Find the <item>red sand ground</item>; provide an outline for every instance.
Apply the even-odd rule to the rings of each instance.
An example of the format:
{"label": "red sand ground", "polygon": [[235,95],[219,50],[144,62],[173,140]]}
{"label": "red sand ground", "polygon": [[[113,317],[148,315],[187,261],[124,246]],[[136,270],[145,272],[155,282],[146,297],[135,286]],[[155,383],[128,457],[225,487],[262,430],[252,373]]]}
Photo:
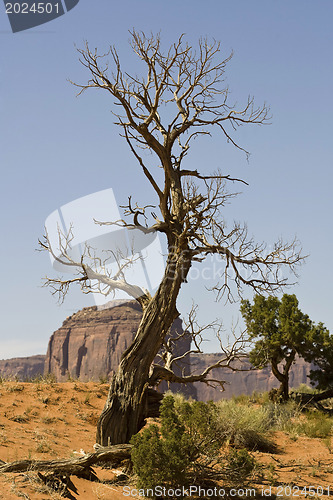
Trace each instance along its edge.
{"label": "red sand ground", "polygon": [[[95,441],[96,423],[105,402],[108,388],[106,384],[73,382],[57,383],[35,382],[31,383],[11,382],[1,382],[0,387],[0,459],[7,462],[28,458],[44,460],[77,456],[81,452],[92,452]],[[318,495],[308,494],[309,498],[326,498],[330,488],[333,497],[333,456],[330,452],[330,444],[327,440],[302,437],[293,437],[281,432],[276,432],[273,437],[279,449],[276,454],[253,452],[255,459],[263,465],[263,477],[260,481],[256,478],[256,488],[259,494],[263,488],[269,494],[268,488],[272,485],[272,493],[279,493],[279,498],[305,498],[303,487],[314,487]],[[64,498],[57,493],[47,489],[34,473],[0,474],[0,500],[10,500],[21,498],[35,500]],[[113,484],[117,471],[96,466],[94,469],[99,481],[93,482],[71,476],[76,491],[72,491],[72,498],[83,500],[121,500],[141,497],[124,496],[122,486]],[[251,483],[240,487],[250,487]]]}

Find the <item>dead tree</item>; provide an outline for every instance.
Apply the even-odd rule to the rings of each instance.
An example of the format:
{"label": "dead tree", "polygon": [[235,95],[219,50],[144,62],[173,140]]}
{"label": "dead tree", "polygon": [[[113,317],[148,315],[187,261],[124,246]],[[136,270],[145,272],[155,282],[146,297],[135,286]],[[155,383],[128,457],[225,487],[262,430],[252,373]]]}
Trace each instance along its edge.
{"label": "dead tree", "polygon": [[[224,273],[215,289],[219,298],[223,295],[230,300],[235,292],[241,294],[243,287],[251,287],[257,293],[277,291],[288,282],[280,274],[281,267],[287,266],[292,272],[302,259],[297,242],[285,243],[280,239],[270,251],[264,244],[257,244],[248,234],[246,226],[236,224],[228,228],[223,216],[223,208],[234,194],[227,191],[227,183],[244,181],[224,172],[205,173],[205,168],[183,168],[183,160],[188,156],[193,139],[208,135],[215,129],[233,146],[248,154],[233,136],[240,125],[263,124],[269,120],[267,105],[257,106],[250,97],[242,108],[235,107],[229,101],[228,89],[224,82],[225,68],[231,56],[221,60],[219,43],[201,39],[196,50],[185,42],[183,34],[167,51],[162,51],[160,35],[148,35],[132,31],[130,45],[145,68],[145,77],[134,76],[122,70],[116,49],[112,46],[108,54],[114,70],[109,71],[105,58],[89,48],[88,44],[80,51],[81,61],[91,75],[88,84],[78,85],[81,93],[90,88],[107,91],[114,103],[116,123],[135,158],[152,191],[152,202],[157,199],[156,212],[149,213],[148,206],[133,205],[130,197],[122,220],[106,222],[146,233],[157,231],[166,238],[167,255],[164,275],[154,296],[134,284],[127,282],[121,269],[113,276],[97,272],[83,255],[80,262],[74,262],[64,256],[64,262],[79,269],[77,278],[67,280],[57,279],[47,281],[59,294],[65,294],[72,283],[79,283],[85,292],[91,291],[92,283],[99,283],[105,293],[118,289],[124,290],[141,304],[143,316],[133,342],[123,354],[119,367],[111,382],[107,401],[98,423],[96,442],[103,445],[125,443],[142,427],[149,412],[152,385],[159,379],[173,380],[172,370],[157,368],[151,374],[151,365],[165,339],[173,322],[179,315],[176,304],[178,295],[194,261],[203,261],[208,255],[218,255],[224,263]],[[47,236],[41,246],[52,252]],[[203,381],[207,380],[208,370],[195,379]],[[178,382],[190,382],[186,377],[177,377]],[[151,153],[150,157],[141,153],[144,147]]]}

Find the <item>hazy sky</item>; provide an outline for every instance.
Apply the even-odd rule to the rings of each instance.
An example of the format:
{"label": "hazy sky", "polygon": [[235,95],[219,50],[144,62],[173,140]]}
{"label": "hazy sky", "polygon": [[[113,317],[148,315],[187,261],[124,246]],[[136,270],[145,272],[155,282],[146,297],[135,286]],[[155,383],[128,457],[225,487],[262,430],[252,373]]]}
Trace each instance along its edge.
{"label": "hazy sky", "polygon": [[[226,57],[232,49],[235,55],[228,66],[226,75],[233,99],[241,105],[251,93],[259,104],[266,102],[270,106],[273,118],[270,126],[243,128],[237,133],[239,142],[252,152],[250,162],[218,136],[196,143],[190,166],[206,173],[220,167],[225,173],[244,177],[250,184],[226,211],[230,223],[235,219],[247,222],[251,234],[271,245],[280,236],[288,240],[297,235],[309,259],[300,270],[299,284],[285,291],[298,295],[301,309],[316,321],[322,321],[333,332],[332,293],[333,273],[330,253],[333,245],[332,220],[333,143],[331,122],[333,110],[332,26],[333,6],[331,0],[307,1],[244,0],[174,1],[165,2],[128,0],[122,2],[81,0],[72,11],[52,22],[24,32],[12,34],[3,3],[0,7],[0,53],[1,221],[1,295],[0,358],[45,353],[49,337],[68,315],[93,301],[75,290],[60,307],[47,289],[41,287],[43,275],[52,274],[49,256],[36,251],[38,238],[42,236],[45,219],[53,210],[75,199],[112,186],[119,205],[125,203],[129,194],[146,195],[147,185],[113,122],[110,96],[93,90],[76,99],[76,90],[68,81],[86,82],[90,75],[79,63],[75,46],[82,47],[85,40],[102,52],[111,44],[117,45],[124,69],[131,71],[133,60],[128,43],[130,29],[160,32],[166,46],[184,32],[191,43],[203,35],[220,40]],[[239,305],[214,304],[214,297],[204,291],[207,283],[195,281],[183,289],[179,307],[183,314],[194,299],[200,305],[202,321],[222,317],[228,332],[232,319],[237,320]],[[214,343],[206,343],[205,351],[214,351],[218,346]]]}

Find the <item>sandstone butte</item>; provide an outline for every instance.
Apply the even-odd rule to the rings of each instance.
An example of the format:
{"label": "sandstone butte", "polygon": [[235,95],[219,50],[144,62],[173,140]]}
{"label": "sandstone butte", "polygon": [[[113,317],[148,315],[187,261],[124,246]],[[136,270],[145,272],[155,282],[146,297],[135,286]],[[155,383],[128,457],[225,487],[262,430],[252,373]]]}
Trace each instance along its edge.
{"label": "sandstone butte", "polygon": [[[106,307],[87,307],[66,318],[61,327],[51,335],[46,355],[38,355],[22,358],[14,358],[7,360],[0,360],[0,376],[25,380],[42,374],[52,373],[58,381],[66,381],[70,377],[84,381],[106,379],[110,378],[118,366],[122,353],[129,346],[136,331],[141,317],[140,306],[134,301],[113,301]],[[269,368],[261,370],[242,371],[234,372],[228,369],[217,369],[212,371],[211,378],[226,381],[224,393],[218,388],[209,387],[205,384],[199,383],[193,384],[186,388],[177,384],[170,387],[173,391],[183,391],[186,395],[202,401],[216,400],[242,394],[249,394],[266,391],[278,385]],[[177,368],[187,373],[191,372],[200,373],[208,366],[216,362],[219,358],[219,353],[201,353],[185,357],[183,365]],[[308,383],[309,365],[299,358],[291,369],[290,380],[290,387],[297,387],[302,383]],[[188,338],[184,338],[182,342],[178,344],[178,354],[189,351],[190,342]],[[236,368],[249,369],[251,364],[245,359],[233,363]],[[176,320],[173,326],[171,335],[182,331],[181,320]]]}

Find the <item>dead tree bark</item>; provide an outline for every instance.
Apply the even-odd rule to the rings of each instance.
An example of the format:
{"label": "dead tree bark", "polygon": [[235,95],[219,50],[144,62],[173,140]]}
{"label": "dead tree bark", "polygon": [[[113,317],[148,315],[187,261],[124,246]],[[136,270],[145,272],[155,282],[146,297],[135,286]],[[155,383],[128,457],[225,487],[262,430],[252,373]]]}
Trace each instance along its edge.
{"label": "dead tree bark", "polygon": [[[133,206],[130,196],[124,211],[124,219],[98,224],[111,224],[140,231],[145,234],[157,231],[166,237],[167,257],[165,273],[154,296],[127,281],[123,266],[112,276],[101,273],[90,252],[85,253],[77,263],[66,250],[70,244],[70,234],[60,241],[61,257],[53,252],[47,233],[41,247],[50,251],[55,259],[77,271],[78,277],[69,280],[49,279],[45,282],[63,298],[72,283],[80,284],[85,294],[94,291],[93,282],[102,284],[104,294],[120,288],[141,303],[143,311],[142,319],[132,344],[123,355],[118,370],[112,379],[106,404],[98,423],[97,442],[104,445],[128,442],[132,435],[138,432],[151,410],[152,386],[155,381],[165,377],[170,380],[170,370],[155,372],[156,377],[150,375],[151,365],[175,318],[179,315],[176,305],[181,286],[186,281],[192,262],[204,260],[209,255],[218,255],[225,264],[224,274],[214,288],[219,298],[226,293],[227,300],[233,297],[232,283],[239,295],[245,285],[259,292],[279,290],[287,282],[279,273],[280,267],[286,265],[293,271],[302,258],[296,242],[286,243],[279,240],[269,252],[263,244],[254,242],[248,235],[246,227],[236,223],[228,229],[222,213],[224,205],[236,194],[227,193],[226,182],[247,182],[219,172],[204,175],[195,168],[181,168],[193,141],[198,136],[209,136],[212,128],[219,130],[227,141],[240,150],[248,154],[233,138],[233,132],[240,126],[246,124],[264,124],[268,119],[268,108],[264,105],[256,108],[253,98],[249,98],[242,109],[236,109],[229,104],[228,91],[224,84],[225,67],[231,57],[219,60],[220,43],[200,39],[197,51],[184,41],[183,35],[164,54],[159,35],[147,37],[143,34],[132,31],[131,36],[131,47],[145,67],[145,78],[130,75],[122,70],[117,52],[113,47],[109,52],[115,72],[109,73],[97,51],[91,52],[88,45],[80,51],[81,61],[90,73],[90,79],[86,85],[78,85],[80,93],[89,88],[105,89],[118,106],[116,116],[118,126],[152,191],[158,213],[152,212],[147,215],[147,208],[153,205]],[[208,370],[196,378],[207,382]],[[152,155],[143,158],[142,151],[145,147]],[[185,383],[189,381],[185,376],[177,380]],[[158,399],[154,396],[154,412]]]}
{"label": "dead tree bark", "polygon": [[69,475],[81,475],[90,471],[92,465],[104,462],[109,462],[114,465],[118,465],[123,461],[130,458],[131,445],[127,444],[117,445],[107,448],[100,449],[94,453],[91,453],[75,459],[53,460],[48,460],[42,461],[30,459],[21,460],[9,463],[0,462],[0,473],[12,473],[28,471],[38,471],[51,472]]}
{"label": "dead tree bark", "polygon": [[112,444],[128,442],[132,435],[136,434],[143,426],[147,417],[151,416],[149,394],[149,373],[151,365],[174,321],[179,315],[176,306],[176,301],[182,282],[186,277],[190,267],[190,261],[179,259],[175,266],[167,266],[164,278],[156,294],[150,301],[148,307],[144,305],[143,316],[133,342],[123,355],[117,372],[112,379],[107,400],[97,426],[96,442],[105,446]]}

